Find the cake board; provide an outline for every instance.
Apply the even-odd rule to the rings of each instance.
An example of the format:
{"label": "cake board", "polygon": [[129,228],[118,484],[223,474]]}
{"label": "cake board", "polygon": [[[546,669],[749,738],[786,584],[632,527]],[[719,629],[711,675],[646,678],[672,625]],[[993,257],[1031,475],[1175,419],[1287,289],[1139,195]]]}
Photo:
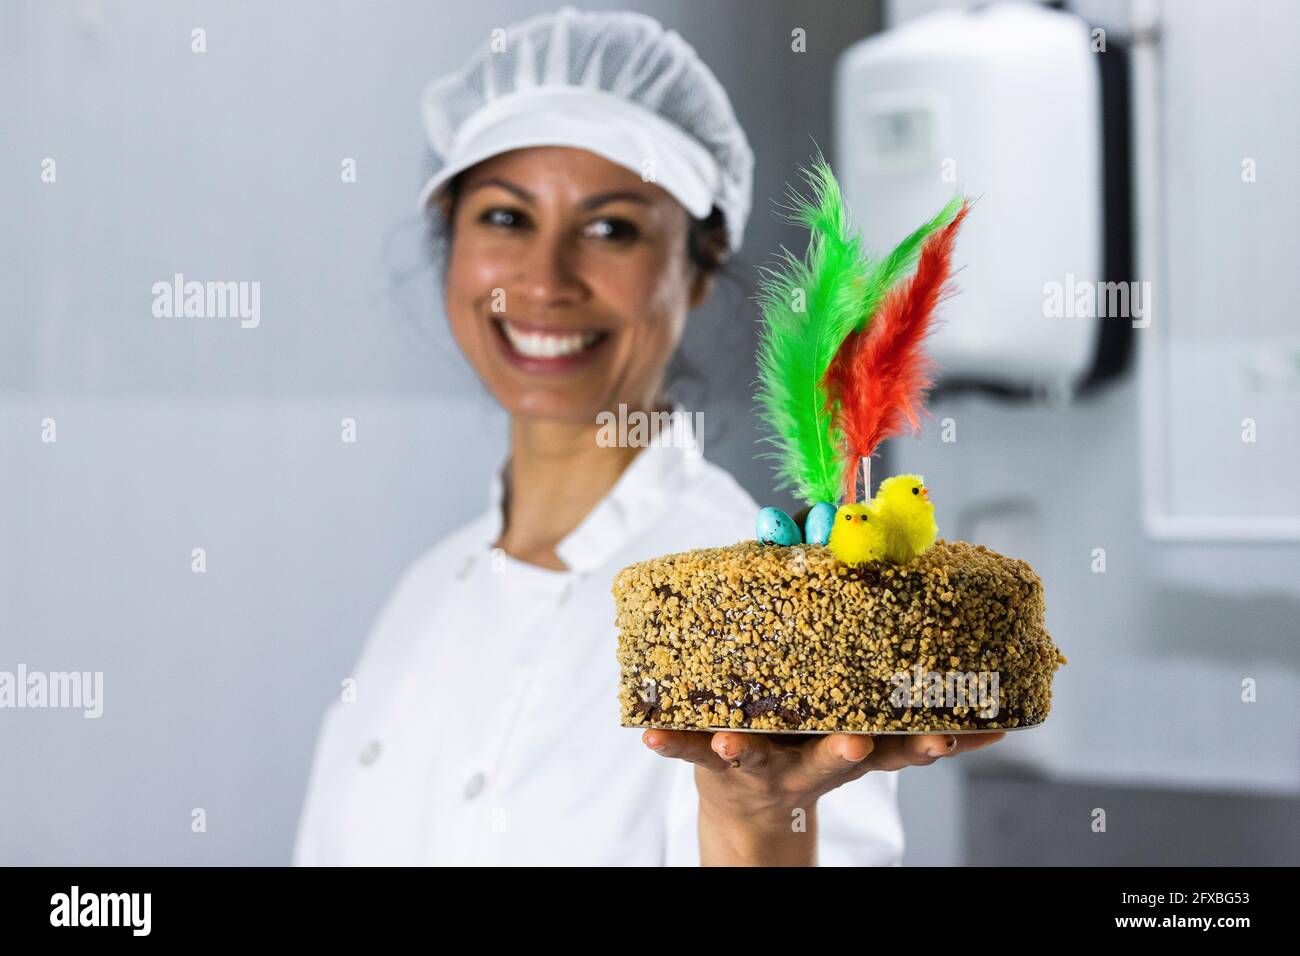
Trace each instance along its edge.
{"label": "cake board", "polygon": [[622,724],[620,726],[637,729],[657,729],[714,733],[725,732],[757,733],[777,737],[795,735],[818,735],[822,736],[841,733],[846,734],[875,736],[888,735],[892,736],[955,735],[1000,733],[1033,729],[1042,726],[1046,720],[1033,724],[1002,728],[914,730],[887,730],[875,731],[853,730],[778,730],[758,728],[719,726],[703,727],[684,727],[649,723],[645,724]]}

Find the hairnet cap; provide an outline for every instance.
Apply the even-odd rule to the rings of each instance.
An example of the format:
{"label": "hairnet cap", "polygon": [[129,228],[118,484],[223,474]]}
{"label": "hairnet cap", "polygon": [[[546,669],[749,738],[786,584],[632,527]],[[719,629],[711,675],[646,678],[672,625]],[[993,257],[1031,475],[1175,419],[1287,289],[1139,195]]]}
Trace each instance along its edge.
{"label": "hairnet cap", "polygon": [[526,146],[567,146],[589,150],[641,175],[671,193],[695,218],[704,218],[716,205],[724,215],[730,251],[739,249],[751,205],[753,154],[721,84],[688,43],[647,15],[630,12],[586,12],[566,6],[554,13],[537,16],[508,27],[484,45],[462,70],[431,82],[422,95],[423,116],[434,157],[433,175],[420,193],[418,208],[425,211],[456,174],[494,155]]}

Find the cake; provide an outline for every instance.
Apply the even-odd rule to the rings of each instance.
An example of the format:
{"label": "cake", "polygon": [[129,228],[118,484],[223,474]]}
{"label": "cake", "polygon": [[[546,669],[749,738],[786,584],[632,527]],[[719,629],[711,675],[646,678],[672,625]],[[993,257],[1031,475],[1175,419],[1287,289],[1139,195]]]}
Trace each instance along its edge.
{"label": "cake", "polygon": [[825,546],[775,547],[752,541],[670,555],[632,565],[619,572],[612,587],[617,611],[621,722],[626,726],[690,729],[741,729],[774,732],[898,732],[1005,729],[1038,725],[1050,711],[1052,675],[1064,659],[1044,627],[1043,585],[1029,565],[978,545],[942,539],[908,565],[872,563],[853,568],[840,563]]}
{"label": "cake", "polygon": [[940,539],[931,489],[920,474],[888,476],[872,494],[871,459],[882,441],[919,427],[934,367],[923,346],[937,305],[956,290],[949,284],[954,243],[971,203],[959,196],[880,260],[869,256],[851,222],[830,166],[819,158],[807,174],[816,198],[795,200],[793,220],[808,226],[811,241],[803,261],[786,253],[780,270],[767,270],[760,284],[759,393],[755,396],[773,445],[778,483],[807,505],[797,520],[778,507],[762,507],[755,519],[755,540],[669,555],[628,566],[614,580],[621,722],[626,726],[806,733],[920,733],[1024,728],[1040,725],[1050,711],[1052,675],[1065,660],[1046,630],[1043,584],[1028,564],[972,543]]}

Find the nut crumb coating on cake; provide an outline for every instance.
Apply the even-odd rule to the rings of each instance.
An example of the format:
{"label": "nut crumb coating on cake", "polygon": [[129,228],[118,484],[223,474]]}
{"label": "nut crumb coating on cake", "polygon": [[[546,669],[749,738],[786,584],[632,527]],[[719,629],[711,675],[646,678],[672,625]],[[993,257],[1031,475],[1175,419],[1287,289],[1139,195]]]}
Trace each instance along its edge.
{"label": "nut crumb coating on cake", "polygon": [[[623,568],[612,585],[617,611],[621,722],[626,726],[804,731],[932,731],[1012,728],[1038,724],[1049,714],[1053,673],[1065,660],[1045,628],[1042,581],[1027,563],[966,542],[942,540],[905,566],[872,562],[855,568],[841,563],[823,546],[772,547],[751,541],[665,556]],[[924,674],[996,675],[996,708],[973,706],[976,697],[923,700],[920,689],[910,705],[895,691],[904,672],[920,680]]]}

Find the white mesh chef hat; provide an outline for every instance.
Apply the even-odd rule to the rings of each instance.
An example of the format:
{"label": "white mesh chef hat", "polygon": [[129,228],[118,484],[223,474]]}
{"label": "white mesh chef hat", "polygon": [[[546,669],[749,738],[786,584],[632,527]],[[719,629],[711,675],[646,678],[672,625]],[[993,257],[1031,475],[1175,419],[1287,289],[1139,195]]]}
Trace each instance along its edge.
{"label": "white mesh chef hat", "polygon": [[567,7],[511,25],[477,51],[465,68],[432,82],[423,93],[422,112],[433,154],[433,175],[420,193],[418,208],[425,211],[456,174],[492,156],[527,146],[569,146],[589,150],[652,180],[676,198],[696,218],[705,218],[715,205],[724,215],[730,251],[739,249],[751,204],[753,155],[723,87],[687,42],[649,16],[631,12],[586,12]]}

